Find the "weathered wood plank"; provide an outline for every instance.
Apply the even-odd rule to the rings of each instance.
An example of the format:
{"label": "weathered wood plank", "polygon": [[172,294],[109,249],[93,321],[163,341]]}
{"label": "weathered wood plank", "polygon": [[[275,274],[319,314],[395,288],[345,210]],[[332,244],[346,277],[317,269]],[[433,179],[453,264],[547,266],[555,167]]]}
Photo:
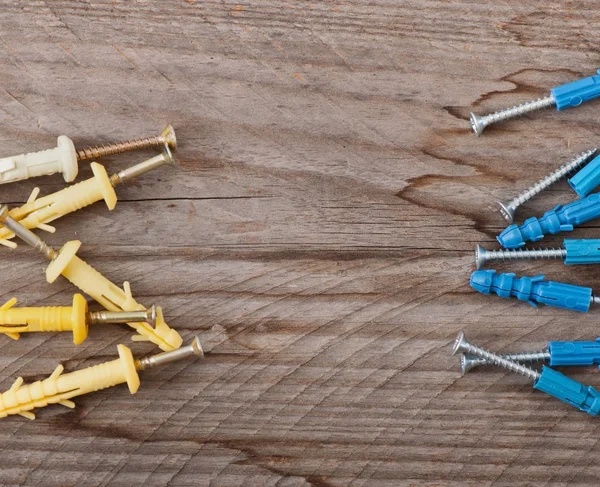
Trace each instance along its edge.
{"label": "weathered wood plank", "polygon": [[[48,148],[65,132],[79,147],[155,133],[168,121],[175,125],[180,144],[178,169],[164,168],[118,189],[120,202],[112,214],[100,203],[56,223],[59,232],[46,238],[56,247],[69,239],[82,239],[81,256],[118,284],[128,278],[139,301],[163,305],[168,322],[188,339],[198,333],[210,354],[201,362],[179,364],[146,372],[135,397],[123,386],[80,397],[74,411],[55,406],[40,410],[36,422],[5,418],[0,430],[2,485],[231,486],[596,485],[598,476],[596,421],[533,390],[524,379],[495,369],[477,371],[462,379],[448,345],[462,327],[474,342],[498,350],[538,349],[551,339],[591,339],[598,334],[596,313],[578,314],[477,295],[467,286],[476,242],[492,247],[503,222],[493,202],[511,197],[597,140],[597,103],[558,113],[550,109],[491,129],[481,139],[472,136],[466,120],[471,109],[482,113],[544,95],[550,87],[593,73],[598,65],[596,34],[597,5],[590,0],[569,4],[452,1],[300,2],[231,1],[44,2],[4,1],[0,14],[0,148],[5,155]],[[114,358],[118,342],[130,344],[137,355],[153,353],[151,345],[130,342],[131,331],[125,326],[97,326],[85,343],[75,349],[68,334],[27,336],[16,342],[0,337],[0,387],[7,388],[18,375],[32,382],[48,375],[59,361],[70,371]],[[45,283],[43,259],[23,246],[13,252],[0,248],[0,300],[17,296],[24,305],[69,304],[73,291],[69,282]],[[523,262],[497,265],[499,269],[597,287],[600,275],[594,267],[567,268],[559,262]],[[65,187],[59,176],[0,187],[1,203],[23,203],[37,184],[45,194]],[[575,198],[562,182],[518,212],[520,219]],[[102,161],[113,172],[152,154],[127,154]],[[595,368],[578,368],[568,373],[586,384],[597,385]],[[598,234],[597,221],[571,234],[588,238]]]}

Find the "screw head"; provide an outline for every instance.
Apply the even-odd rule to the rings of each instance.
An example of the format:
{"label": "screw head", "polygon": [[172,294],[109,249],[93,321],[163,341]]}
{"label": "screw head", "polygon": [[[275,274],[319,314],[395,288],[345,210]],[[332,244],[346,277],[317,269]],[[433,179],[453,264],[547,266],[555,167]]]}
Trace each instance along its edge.
{"label": "screw head", "polygon": [[166,164],[172,165],[173,166],[177,165],[177,161],[168,145],[165,143],[162,150],[162,154],[164,158]]}
{"label": "screw head", "polygon": [[475,250],[475,265],[478,270],[483,266],[488,259],[487,256],[487,251],[479,244],[477,244]]}
{"label": "screw head", "polygon": [[468,356],[464,354],[461,354],[460,361],[460,367],[461,375],[465,375],[468,372],[473,368],[475,368],[478,364],[478,360],[472,357]]}
{"label": "screw head", "polygon": [[505,220],[512,224],[514,220],[514,217],[515,209],[508,205],[499,201],[496,203],[500,206],[500,211]]}
{"label": "screw head", "polygon": [[198,356],[199,357],[204,357],[204,353],[200,340],[198,336],[196,336],[192,341],[191,345],[194,355]]}
{"label": "screw head", "polygon": [[9,210],[7,205],[4,205],[0,207],[0,223],[4,223],[5,222],[9,215]]}
{"label": "screw head", "polygon": [[146,310],[146,323],[147,323],[153,327],[156,327],[157,315],[157,310],[156,305],[152,305],[152,307]]}
{"label": "screw head", "polygon": [[481,135],[483,131],[487,125],[483,123],[483,118],[471,112],[470,115],[470,124],[473,131],[477,136]]}
{"label": "screw head", "polygon": [[465,336],[464,331],[461,330],[455,339],[452,351],[452,355],[454,355],[458,352],[464,352],[468,351],[469,345],[470,345]]}
{"label": "screw head", "polygon": [[168,147],[174,151],[176,151],[177,147],[177,141],[174,128],[171,124],[168,124],[164,130],[162,131],[161,136],[164,142]]}

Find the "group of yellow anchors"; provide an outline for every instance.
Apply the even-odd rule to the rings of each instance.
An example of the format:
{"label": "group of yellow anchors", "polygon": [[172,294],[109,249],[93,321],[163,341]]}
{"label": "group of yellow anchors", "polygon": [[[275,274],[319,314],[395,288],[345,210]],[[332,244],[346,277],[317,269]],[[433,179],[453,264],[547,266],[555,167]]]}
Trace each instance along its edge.
{"label": "group of yellow anchors", "polygon": [[77,150],[69,137],[59,136],[56,148],[0,159],[0,184],[61,172],[66,182],[72,182],[78,175],[78,162],[128,151],[153,148],[161,148],[161,154],[109,176],[105,168],[96,162],[90,163],[94,177],[38,199],[39,189],[35,189],[25,205],[17,208],[0,207],[0,244],[12,248],[18,247],[13,238],[18,237],[50,260],[45,277],[50,284],[62,276],[104,307],[106,311],[90,312],[85,298],[80,294],[74,294],[72,306],[15,308],[15,297],[0,307],[0,332],[16,340],[21,333],[72,331],[74,344],[80,344],[87,338],[89,325],[101,323],[126,323],[135,330],[134,341],[150,341],[164,352],[135,361],[129,348],[118,344],[118,359],[82,370],[64,374],[61,364],[44,380],[23,386],[23,379],[19,377],[8,391],[0,394],[0,418],[15,414],[34,420],[32,410],[52,404],[59,404],[71,408],[75,406],[71,398],[126,382],[133,395],[140,385],[138,371],[191,356],[204,357],[198,336],[194,338],[189,346],[182,347],[182,337],[165,322],[161,308],[154,306],[147,308],[134,299],[128,281],[121,289],[76,255],[81,245],[81,241],[70,241],[57,251],[31,231],[37,229],[53,233],[55,229],[50,223],[66,215],[99,201],[104,200],[110,211],[115,208],[117,201],[115,187],[165,164],[176,164],[173,156],[177,143],[173,127],[169,124],[161,135]]}

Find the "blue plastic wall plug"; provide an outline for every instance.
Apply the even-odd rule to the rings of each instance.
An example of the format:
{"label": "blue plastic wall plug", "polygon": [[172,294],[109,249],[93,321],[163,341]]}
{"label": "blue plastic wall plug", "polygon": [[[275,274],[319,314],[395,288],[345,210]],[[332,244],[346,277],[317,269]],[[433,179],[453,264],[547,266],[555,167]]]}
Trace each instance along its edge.
{"label": "blue plastic wall plug", "polygon": [[553,88],[547,96],[483,116],[479,116],[473,113],[470,114],[470,122],[473,132],[477,135],[481,135],[484,129],[491,124],[510,119],[544,108],[555,105],[558,111],[570,107],[574,107],[579,105],[586,101],[591,100],[600,96],[600,76],[594,75]]}
{"label": "blue plastic wall plug", "polygon": [[578,106],[584,102],[594,99],[600,96],[600,70],[598,70],[596,75],[588,77],[556,87],[551,90],[551,94],[555,101],[557,110],[562,110],[566,108]]}
{"label": "blue plastic wall plug", "polygon": [[548,352],[550,353],[549,366],[583,366],[600,365],[600,337],[594,341],[575,341],[571,342],[559,341],[551,341],[548,345]]}
{"label": "blue plastic wall plug", "polygon": [[529,378],[533,383],[534,389],[540,390],[593,416],[600,414],[600,393],[593,388],[581,384],[548,367],[544,366],[541,372],[491,352],[471,343],[467,340],[462,330],[455,339],[451,355],[462,352],[461,361],[464,356],[474,356],[485,361],[490,364],[502,367],[511,371]]}
{"label": "blue plastic wall plug", "polygon": [[588,264],[596,264],[600,263],[600,240],[596,239],[564,239],[562,248],[530,249],[496,250],[487,250],[478,244],[475,249],[475,265],[478,270],[489,260],[518,260],[541,259],[564,259],[565,265]]}
{"label": "blue plastic wall plug", "polygon": [[519,278],[513,273],[503,273],[497,274],[495,270],[477,270],[472,273],[470,280],[471,287],[481,293],[488,295],[492,293],[505,298],[514,297],[536,307],[538,303],[550,306],[583,312],[587,312],[593,300],[591,288],[544,280],[544,275],[529,277],[524,276]]}
{"label": "blue plastic wall plug", "polygon": [[583,198],[590,194],[594,189],[600,185],[600,156],[598,156],[593,159],[573,176],[568,181],[573,190],[577,193],[580,198]]}
{"label": "blue plastic wall plug", "polygon": [[600,414],[600,393],[590,386],[586,386],[574,380],[567,377],[561,373],[543,365],[541,374],[535,379],[533,388],[544,392],[593,416]]}
{"label": "blue plastic wall plug", "polygon": [[500,244],[506,248],[519,248],[523,246],[529,241],[533,242],[541,240],[546,234],[556,234],[560,232],[572,231],[574,227],[590,220],[600,217],[600,193],[593,193],[583,199],[578,200],[563,206],[559,205],[547,212],[540,218],[532,217],[528,219],[520,226],[513,224],[509,225],[497,238]]}

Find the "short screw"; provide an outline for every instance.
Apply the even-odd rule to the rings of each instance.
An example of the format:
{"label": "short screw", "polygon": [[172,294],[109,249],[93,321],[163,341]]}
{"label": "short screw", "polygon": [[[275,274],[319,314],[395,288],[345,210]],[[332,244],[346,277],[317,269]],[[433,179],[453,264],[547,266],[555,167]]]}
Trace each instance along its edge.
{"label": "short screw", "polygon": [[584,164],[597,152],[597,148],[582,153],[567,163],[561,166],[553,172],[522,192],[517,197],[506,203],[498,202],[502,216],[510,223],[513,223],[515,210],[520,206],[531,199],[536,195]]}
{"label": "short screw", "polygon": [[[529,352],[510,354],[501,354],[500,356],[504,359],[519,363],[532,363],[540,361],[545,361],[550,359],[550,352],[546,350],[545,351]],[[462,354],[460,360],[460,368],[462,376],[474,368],[483,365],[491,364],[485,359]]]}
{"label": "short screw", "polygon": [[478,137],[488,125],[501,121],[511,119],[536,110],[554,105],[556,102],[554,96],[551,94],[547,96],[533,101],[528,102],[484,116],[479,116],[473,113],[470,113],[470,123],[473,130]]}
{"label": "short screw", "polygon": [[148,159],[142,162],[113,174],[110,177],[110,181],[114,188],[117,184],[122,184],[140,176],[165,164],[175,165],[176,161],[171,152],[168,145],[164,145],[162,153],[150,159]]}
{"label": "short screw", "polygon": [[109,144],[77,150],[77,158],[79,161],[99,158],[120,153],[157,147],[161,147],[167,145],[171,150],[176,151],[177,143],[175,132],[173,126],[169,124],[159,136],[150,137]]}
{"label": "short screw", "polygon": [[567,249],[533,249],[525,250],[521,249],[509,250],[487,250],[478,244],[475,250],[475,261],[476,269],[480,269],[488,260],[516,260],[539,259],[565,259],[567,256]]}
{"label": "short screw", "polygon": [[193,356],[204,358],[204,354],[199,337],[196,336],[189,345],[170,352],[165,352],[142,359],[136,361],[136,368],[139,370],[145,370],[145,369],[163,365],[182,359]]}
{"label": "short screw", "polygon": [[475,356],[486,360],[491,364],[505,368],[515,373],[523,375],[535,381],[542,375],[540,373],[533,369],[504,358],[500,355],[492,353],[482,348],[468,342],[463,331],[460,331],[454,343],[452,354],[453,356],[458,352]]}
{"label": "short screw", "polygon": [[120,323],[125,324],[131,322],[145,322],[154,327],[156,326],[157,314],[157,308],[154,304],[152,307],[141,311],[131,311],[113,312],[104,310],[95,312],[90,312],[87,320],[89,324],[98,324],[107,323],[116,324]]}

